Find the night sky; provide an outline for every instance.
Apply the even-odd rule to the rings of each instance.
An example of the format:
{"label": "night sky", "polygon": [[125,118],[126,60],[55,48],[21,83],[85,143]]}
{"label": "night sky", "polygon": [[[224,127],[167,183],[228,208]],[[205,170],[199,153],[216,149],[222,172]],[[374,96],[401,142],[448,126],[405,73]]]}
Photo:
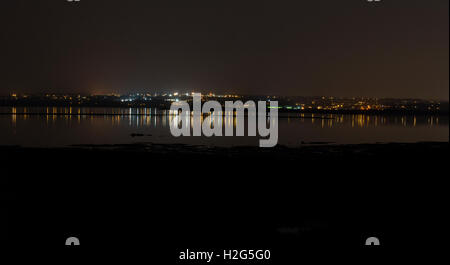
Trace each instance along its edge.
{"label": "night sky", "polygon": [[254,1],[212,0],[205,1],[187,0],[180,1],[134,0],[83,0],[77,3],[70,3],[65,0],[10,0],[1,2],[0,11],[1,32],[0,55],[0,94],[7,94],[11,92],[28,93],[48,92],[63,93],[105,93],[150,92],[177,89],[181,92],[194,90],[204,92],[252,94],[355,96],[449,99],[449,0],[383,0],[379,3],[370,3],[365,0]]}

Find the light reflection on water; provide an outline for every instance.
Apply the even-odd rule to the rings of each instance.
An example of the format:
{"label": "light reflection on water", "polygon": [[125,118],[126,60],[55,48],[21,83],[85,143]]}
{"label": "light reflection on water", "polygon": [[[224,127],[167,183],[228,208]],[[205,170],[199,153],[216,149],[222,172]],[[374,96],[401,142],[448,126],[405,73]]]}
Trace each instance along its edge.
{"label": "light reflection on water", "polygon": [[[223,146],[236,145],[256,145],[260,137],[183,137],[175,138],[170,133],[169,124],[189,117],[178,116],[168,111],[149,108],[47,107],[0,107],[0,124],[2,129],[0,133],[0,145],[47,146],[63,146],[73,144],[118,144],[138,142],[177,143],[215,145]],[[279,143],[290,146],[296,146],[303,142],[368,143],[375,142],[448,141],[448,116],[442,116],[384,115],[344,114],[280,114],[279,121]],[[236,118],[230,113],[213,113],[209,116],[201,117],[208,123],[213,124],[217,122],[224,127],[236,127]],[[130,134],[139,134],[139,137],[131,137]]]}

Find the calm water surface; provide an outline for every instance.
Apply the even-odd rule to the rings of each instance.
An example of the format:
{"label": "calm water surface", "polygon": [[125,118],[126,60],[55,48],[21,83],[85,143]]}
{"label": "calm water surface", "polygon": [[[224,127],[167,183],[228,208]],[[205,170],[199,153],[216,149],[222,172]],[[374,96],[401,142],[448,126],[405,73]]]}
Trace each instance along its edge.
{"label": "calm water surface", "polygon": [[[173,137],[170,132],[169,123],[173,121],[174,116],[170,115],[165,111],[148,108],[85,108],[45,107],[36,108],[14,107],[0,107],[0,145],[17,145],[35,147],[58,147],[76,144],[123,144],[147,142],[158,143],[176,143],[218,146],[249,145],[258,145],[259,137]],[[348,144],[386,142],[449,141],[448,116],[388,116],[366,115],[294,114],[280,114],[279,123],[279,144],[290,146],[298,146],[303,143],[320,142],[331,142],[339,144]],[[225,118],[221,116],[223,126],[234,126],[236,121],[231,118]],[[132,138],[131,134],[143,134]]]}

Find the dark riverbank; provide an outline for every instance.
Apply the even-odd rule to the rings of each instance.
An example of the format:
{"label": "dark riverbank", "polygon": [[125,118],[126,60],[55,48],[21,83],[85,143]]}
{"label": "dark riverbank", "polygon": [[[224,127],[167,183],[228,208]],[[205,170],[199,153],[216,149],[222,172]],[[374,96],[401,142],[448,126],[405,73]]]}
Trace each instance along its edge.
{"label": "dark riverbank", "polygon": [[367,159],[375,157],[379,159],[387,158],[392,156],[402,160],[406,158],[413,159],[430,158],[430,155],[438,159],[441,155],[445,155],[448,150],[448,142],[391,143],[363,144],[355,144],[341,145],[325,142],[304,142],[300,147],[296,148],[281,146],[279,145],[274,148],[263,148],[248,146],[224,147],[205,146],[199,145],[169,144],[142,143],[132,144],[102,145],[73,145],[68,147],[54,148],[30,148],[18,146],[0,146],[0,153],[4,155],[8,154],[9,156],[22,155],[42,154],[53,155],[60,154],[99,155],[111,153],[138,154],[140,156],[155,159],[168,159],[188,156],[188,159],[196,158],[207,159],[225,158],[233,160],[239,160],[244,158],[257,159],[269,159],[287,161],[302,159],[311,160],[346,159]]}
{"label": "dark riverbank", "polygon": [[118,145],[89,145],[60,148],[44,148],[0,147],[3,164],[3,191],[9,194],[8,207],[8,236],[13,245],[23,247],[24,238],[41,238],[40,245],[50,248],[60,248],[66,236],[79,235],[86,249],[95,249],[101,246],[110,249],[154,249],[158,256],[171,257],[176,250],[190,248],[270,248],[277,256],[287,260],[299,260],[298,251],[308,249],[332,250],[343,249],[360,249],[368,236],[378,236],[388,250],[400,246],[412,248],[432,243],[431,237],[440,231],[441,215],[439,181],[444,176],[448,157],[448,142],[424,142],[409,144],[397,143],[348,145],[306,144],[299,148],[278,147],[266,149],[254,147],[212,148],[199,146],[146,144]]}

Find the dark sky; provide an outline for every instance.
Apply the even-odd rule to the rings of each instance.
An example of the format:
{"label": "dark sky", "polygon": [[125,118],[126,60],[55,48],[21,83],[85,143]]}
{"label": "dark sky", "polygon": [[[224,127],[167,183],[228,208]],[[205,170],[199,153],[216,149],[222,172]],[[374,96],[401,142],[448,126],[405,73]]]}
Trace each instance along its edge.
{"label": "dark sky", "polygon": [[46,92],[121,93],[170,89],[242,93],[247,94],[358,96],[394,97],[449,99],[449,0],[383,0],[379,3],[370,3],[365,0],[329,0],[289,1],[211,0],[205,1],[187,0],[179,1],[163,0],[82,0],[78,3],[70,3],[65,0],[11,0],[2,2],[0,8],[1,35],[0,52],[0,93],[5,94],[11,92]]}

